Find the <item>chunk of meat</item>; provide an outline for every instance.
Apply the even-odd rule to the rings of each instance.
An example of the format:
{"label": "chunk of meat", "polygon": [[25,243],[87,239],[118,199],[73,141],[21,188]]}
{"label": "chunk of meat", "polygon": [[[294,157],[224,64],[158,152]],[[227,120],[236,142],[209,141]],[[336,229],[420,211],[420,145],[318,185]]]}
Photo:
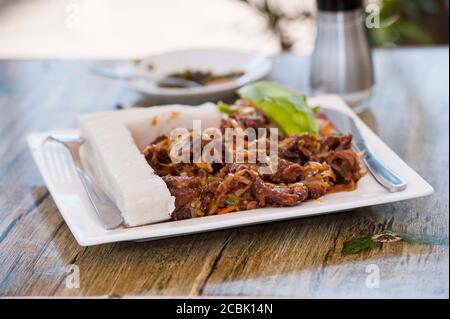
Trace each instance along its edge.
{"label": "chunk of meat", "polygon": [[331,186],[327,183],[322,181],[314,180],[308,180],[304,182],[308,190],[308,199],[317,199],[324,196],[327,192],[330,187]]}
{"label": "chunk of meat", "polygon": [[320,151],[321,144],[320,143],[317,138],[310,134],[303,134],[298,136],[298,143],[297,141],[298,150],[302,156],[308,160],[319,160],[317,155]]}
{"label": "chunk of meat", "polygon": [[279,142],[278,149],[278,153],[280,158],[282,158],[290,160],[294,162],[299,162],[300,158],[300,155],[298,151],[298,145],[297,147],[298,139],[298,135],[292,135],[285,138],[281,141]]}
{"label": "chunk of meat", "polygon": [[293,161],[293,162],[304,163],[311,160],[319,160],[318,155],[320,151],[321,144],[317,138],[310,134],[294,134],[287,137],[280,142],[278,148],[280,157],[286,159]]}
{"label": "chunk of meat", "polygon": [[278,159],[278,166],[277,171],[263,179],[267,179],[271,182],[276,183],[294,183],[300,180],[302,173],[302,167],[299,163],[294,163],[285,159]]}
{"label": "chunk of meat", "polygon": [[324,152],[334,150],[339,150],[350,149],[351,147],[352,137],[351,133],[347,135],[337,136],[332,135],[324,137],[319,138],[319,142],[321,143],[321,153]]}
{"label": "chunk of meat", "polygon": [[247,128],[255,128],[253,129],[262,128],[266,128],[270,122],[265,114],[253,108],[247,108],[242,109],[245,110],[250,110],[252,111],[241,112],[237,112],[230,115],[230,117],[236,120],[242,128],[246,129]]}
{"label": "chunk of meat", "polygon": [[162,177],[166,183],[171,193],[175,198],[175,209],[172,215],[172,219],[177,220],[195,217],[204,215],[202,214],[200,196],[201,196],[204,183],[202,178],[198,177],[182,176],[175,176],[167,175]]}
{"label": "chunk of meat", "polygon": [[359,159],[357,154],[351,149],[345,150],[339,150],[331,152],[327,157],[326,160],[336,174],[338,181],[342,182],[347,183],[358,181],[361,176],[361,171]]}
{"label": "chunk of meat", "polygon": [[297,204],[303,201],[307,198],[308,194],[308,190],[303,183],[295,183],[286,185],[282,184],[274,184],[263,181],[260,177],[256,177],[253,183],[252,189],[255,196],[259,203],[259,206],[262,207],[266,206],[267,204],[275,206],[292,206]]}
{"label": "chunk of meat", "polygon": [[325,162],[322,163],[310,161],[305,164],[302,168],[302,175],[301,180],[305,185],[308,189],[308,199],[316,199],[325,195],[326,193],[333,184],[336,178],[335,174],[332,170],[330,166]]}
{"label": "chunk of meat", "polygon": [[159,136],[155,141],[155,143],[150,144],[144,149],[143,153],[146,159],[148,164],[153,168],[158,175],[163,175],[168,174],[167,165],[171,163],[171,161],[167,147],[170,143],[169,139],[165,136]]}

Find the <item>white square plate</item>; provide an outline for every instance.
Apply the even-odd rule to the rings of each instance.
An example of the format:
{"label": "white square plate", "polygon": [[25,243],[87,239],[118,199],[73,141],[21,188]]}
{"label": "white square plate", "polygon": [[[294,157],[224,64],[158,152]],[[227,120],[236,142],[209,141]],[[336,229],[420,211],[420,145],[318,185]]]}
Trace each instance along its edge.
{"label": "white square plate", "polygon": [[78,178],[69,155],[63,146],[53,143],[47,143],[43,144],[43,140],[51,133],[74,133],[74,131],[66,131],[39,133],[28,135],[28,143],[36,163],[53,198],[69,228],[80,245],[87,246],[113,242],[134,240],[142,241],[215,230],[240,226],[342,211],[354,208],[404,200],[429,195],[433,192],[433,188],[403,161],[351,111],[349,107],[338,97],[332,95],[309,98],[310,104],[339,110],[347,113],[354,118],[366,140],[374,150],[380,159],[407,181],[408,185],[406,190],[396,193],[390,193],[380,186],[370,174],[366,174],[358,183],[358,187],[355,191],[338,193],[326,195],[323,201],[309,201],[293,207],[273,208],[265,208],[178,221],[171,221],[155,224],[129,228],[124,227],[112,230],[104,230]]}

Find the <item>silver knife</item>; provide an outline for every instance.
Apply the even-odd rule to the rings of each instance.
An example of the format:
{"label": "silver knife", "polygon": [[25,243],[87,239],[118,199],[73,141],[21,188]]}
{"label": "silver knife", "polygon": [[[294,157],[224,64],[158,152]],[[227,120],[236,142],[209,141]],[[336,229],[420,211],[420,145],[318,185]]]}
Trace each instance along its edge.
{"label": "silver knife", "polygon": [[364,153],[363,161],[374,178],[384,187],[391,192],[397,192],[405,190],[407,186],[406,181],[388,167],[381,161],[378,158],[369,145],[367,144],[355,122],[350,116],[342,112],[324,108],[321,108],[320,111],[327,116],[330,121],[336,128],[340,132],[344,134],[351,133],[353,137],[352,144],[356,150]]}
{"label": "silver knife", "polygon": [[44,141],[52,140],[62,144],[70,151],[75,167],[77,173],[84,187],[89,199],[104,227],[109,230],[119,227],[123,222],[123,218],[120,211],[115,204],[110,198],[97,184],[94,179],[90,177],[88,173],[84,169],[81,162],[79,151],[80,146],[84,143],[83,138],[77,135],[51,135]]}

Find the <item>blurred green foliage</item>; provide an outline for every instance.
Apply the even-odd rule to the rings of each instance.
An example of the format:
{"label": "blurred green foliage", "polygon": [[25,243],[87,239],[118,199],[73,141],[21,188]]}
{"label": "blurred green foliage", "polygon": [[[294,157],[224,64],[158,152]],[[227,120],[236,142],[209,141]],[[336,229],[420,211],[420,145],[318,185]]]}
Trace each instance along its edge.
{"label": "blurred green foliage", "polygon": [[382,0],[380,15],[381,28],[374,28],[369,30],[370,39],[372,44],[376,46],[415,45],[448,44],[448,18],[449,0]]}
{"label": "blurred green foliage", "polygon": [[[419,45],[448,44],[449,32],[449,0],[366,0],[365,3],[375,3],[380,5],[380,28],[375,28],[369,29],[369,34],[370,42],[375,46],[380,46],[385,47],[401,45]],[[309,10],[299,9],[299,5],[296,1],[292,1],[290,6],[280,5],[287,2],[280,0],[237,0],[247,4],[265,19],[267,23],[267,29],[275,35],[279,40],[281,50],[289,50],[293,47],[294,43],[291,33],[294,32],[290,27],[289,22],[296,20],[309,20],[314,18],[314,12]]]}

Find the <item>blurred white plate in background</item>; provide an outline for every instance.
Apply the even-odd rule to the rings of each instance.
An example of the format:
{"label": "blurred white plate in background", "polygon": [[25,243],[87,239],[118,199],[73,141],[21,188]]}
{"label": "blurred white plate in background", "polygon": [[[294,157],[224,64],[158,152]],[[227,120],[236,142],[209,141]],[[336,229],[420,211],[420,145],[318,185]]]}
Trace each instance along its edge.
{"label": "blurred white plate in background", "polygon": [[209,101],[223,100],[231,97],[238,88],[250,82],[264,79],[270,72],[272,68],[272,63],[271,59],[260,54],[251,53],[225,49],[193,49],[189,50],[174,51],[150,56],[136,61],[131,61],[121,68],[127,68],[129,72],[153,78],[161,78],[176,73],[180,73],[188,70],[193,71],[210,72],[214,74],[226,74],[234,72],[243,72],[242,76],[236,79],[194,88],[166,88],[158,86],[156,82],[143,79],[122,80],[126,86],[135,91],[146,94],[160,104],[172,103],[197,104]]}

